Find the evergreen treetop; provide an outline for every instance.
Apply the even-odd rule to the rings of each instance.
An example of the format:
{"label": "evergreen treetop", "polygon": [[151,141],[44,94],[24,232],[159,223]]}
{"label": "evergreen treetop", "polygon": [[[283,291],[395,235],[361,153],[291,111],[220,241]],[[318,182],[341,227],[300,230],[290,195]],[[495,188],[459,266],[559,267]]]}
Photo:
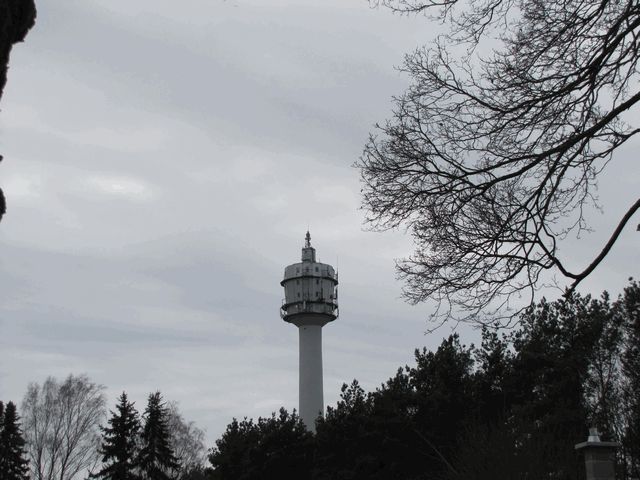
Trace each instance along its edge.
{"label": "evergreen treetop", "polygon": [[28,480],[28,462],[25,458],[24,441],[15,404],[10,401],[5,408],[0,401],[0,479],[5,480]]}
{"label": "evergreen treetop", "polygon": [[126,394],[124,391],[119,398],[119,402],[116,408],[116,412],[111,411],[111,417],[108,421],[109,426],[101,428],[103,437],[100,452],[102,456],[103,468],[92,477],[108,480],[136,480],[140,478],[137,472],[138,438],[140,427],[139,418],[133,402],[129,402]]}
{"label": "evergreen treetop", "polygon": [[160,392],[156,392],[149,395],[147,407],[144,413],[144,425],[141,437],[141,447],[138,458],[138,462],[141,474],[142,480],[170,480],[174,477],[173,472],[179,469],[179,464],[170,443],[170,436],[167,424],[167,416],[168,412]]}

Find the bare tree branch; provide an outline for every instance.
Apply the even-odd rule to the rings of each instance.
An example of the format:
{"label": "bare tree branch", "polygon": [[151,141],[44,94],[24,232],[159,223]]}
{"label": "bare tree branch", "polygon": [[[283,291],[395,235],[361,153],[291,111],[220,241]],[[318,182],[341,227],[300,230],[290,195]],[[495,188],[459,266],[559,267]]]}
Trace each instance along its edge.
{"label": "bare tree branch", "polygon": [[30,384],[22,403],[24,436],[31,465],[32,477],[36,480],[73,480],[93,468],[99,458],[98,449],[100,440],[99,427],[105,415],[105,405],[104,386],[94,384],[85,375],[77,376],[69,375],[62,384],[54,378],[49,376],[42,386],[34,383]]}
{"label": "bare tree branch", "polygon": [[[360,168],[367,225],[376,230],[404,228],[410,231],[417,247],[413,255],[396,263],[399,277],[405,281],[405,297],[413,303],[435,298],[445,315],[478,322],[479,314],[500,316],[517,296],[533,298],[544,272],[556,271],[577,285],[603,261],[638,206],[634,204],[587,267],[573,270],[560,255],[560,246],[567,237],[590,230],[584,212],[599,203],[595,194],[598,176],[611,161],[615,151],[640,131],[624,122],[623,115],[636,110],[640,101],[638,62],[640,58],[640,5],[637,1],[591,0],[468,0],[382,0],[378,3],[400,13],[427,13],[451,26],[449,34],[439,37],[432,47],[419,49],[406,56],[403,69],[413,80],[405,94],[395,99],[394,116],[372,134],[356,167]],[[488,40],[501,45],[485,58],[476,53],[478,44]]]}

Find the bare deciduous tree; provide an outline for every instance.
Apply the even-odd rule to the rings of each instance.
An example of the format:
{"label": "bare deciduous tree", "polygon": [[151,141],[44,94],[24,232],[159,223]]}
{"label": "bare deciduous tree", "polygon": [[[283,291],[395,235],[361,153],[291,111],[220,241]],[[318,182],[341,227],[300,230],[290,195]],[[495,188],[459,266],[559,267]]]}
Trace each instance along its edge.
{"label": "bare deciduous tree", "polygon": [[32,475],[35,480],[72,480],[92,469],[99,459],[98,450],[100,442],[99,426],[106,415],[104,387],[91,382],[86,375],[75,376],[70,374],[62,383],[50,376],[42,385],[35,383],[30,384],[22,402],[23,426]]}
{"label": "bare deciduous tree", "polygon": [[[412,85],[395,102],[393,118],[376,128],[356,165],[360,169],[363,186],[363,204],[369,225],[374,229],[409,228],[415,240],[415,254],[397,263],[399,276],[406,281],[405,294],[410,303],[435,298],[450,316],[453,310],[463,313],[457,318],[476,319],[478,313],[498,312],[515,295],[525,294],[532,299],[544,271],[564,276],[573,289],[601,263],[634,213],[640,208],[640,199],[632,200],[605,243],[597,248],[588,264],[577,268],[569,266],[560,249],[562,241],[589,228],[584,215],[588,207],[598,206],[595,192],[598,176],[623,144],[640,131],[625,117],[640,101],[638,62],[640,55],[640,3],[633,0],[382,0],[378,2],[400,13],[428,13],[451,26],[449,33],[438,38],[431,48],[421,48],[406,56],[403,69],[412,79]],[[486,46],[493,51],[489,54],[479,54]]]}
{"label": "bare deciduous tree", "polygon": [[207,456],[207,451],[205,445],[205,435],[203,431],[196,426],[194,422],[185,420],[179,410],[177,402],[170,402],[168,405],[168,427],[171,437],[171,445],[180,465],[180,469],[176,474],[176,478],[180,479],[194,470],[202,469],[206,462]]}

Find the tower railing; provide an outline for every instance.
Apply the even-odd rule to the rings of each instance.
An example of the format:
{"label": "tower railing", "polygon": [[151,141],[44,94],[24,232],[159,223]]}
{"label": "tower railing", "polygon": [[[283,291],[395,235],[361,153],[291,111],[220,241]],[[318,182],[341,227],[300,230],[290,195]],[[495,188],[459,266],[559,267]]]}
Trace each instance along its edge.
{"label": "tower railing", "polygon": [[338,317],[339,313],[338,303],[336,301],[316,300],[305,300],[286,303],[286,299],[283,299],[280,309],[280,315],[282,319],[286,320],[288,317],[299,314],[320,314],[332,316],[334,319]]}

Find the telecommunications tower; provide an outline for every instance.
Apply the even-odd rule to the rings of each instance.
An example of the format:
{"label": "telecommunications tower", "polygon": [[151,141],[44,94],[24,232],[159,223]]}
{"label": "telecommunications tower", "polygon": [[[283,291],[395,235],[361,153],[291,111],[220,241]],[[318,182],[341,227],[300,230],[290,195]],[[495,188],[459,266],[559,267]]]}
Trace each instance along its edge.
{"label": "telecommunications tower", "polygon": [[303,422],[309,430],[315,431],[315,420],[324,413],[323,394],[322,340],[322,326],[338,318],[337,287],[339,277],[332,266],[317,262],[315,249],[311,245],[311,237],[307,230],[301,261],[285,267],[284,279],[281,283],[285,291],[285,297],[280,311],[282,319],[298,327],[299,331],[299,413]]}

